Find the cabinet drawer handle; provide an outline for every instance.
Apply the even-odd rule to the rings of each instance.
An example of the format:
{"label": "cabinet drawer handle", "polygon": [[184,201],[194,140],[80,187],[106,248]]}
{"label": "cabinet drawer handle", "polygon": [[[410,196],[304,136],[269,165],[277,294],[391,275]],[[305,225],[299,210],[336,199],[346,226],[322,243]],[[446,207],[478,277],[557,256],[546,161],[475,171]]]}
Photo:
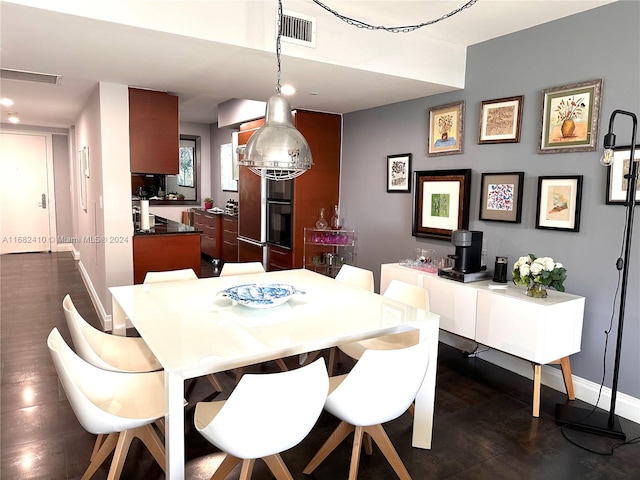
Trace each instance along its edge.
{"label": "cabinet drawer handle", "polygon": [[283,252],[276,250],[271,250],[271,253],[283,256],[288,256],[289,254],[289,252]]}

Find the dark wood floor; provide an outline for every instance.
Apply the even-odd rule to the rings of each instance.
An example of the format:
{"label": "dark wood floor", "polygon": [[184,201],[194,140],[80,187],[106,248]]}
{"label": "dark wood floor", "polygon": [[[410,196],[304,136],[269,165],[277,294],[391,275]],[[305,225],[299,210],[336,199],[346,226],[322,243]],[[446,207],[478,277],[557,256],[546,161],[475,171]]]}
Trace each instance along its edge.
{"label": "dark wood floor", "polygon": [[[540,419],[531,417],[531,381],[476,358],[467,358],[451,347],[440,345],[433,447],[430,451],[410,447],[411,418],[408,413],[384,426],[414,480],[433,479],[568,479],[640,479],[640,443],[620,446],[610,457],[591,453],[570,443],[555,423],[553,414],[556,403],[566,401],[563,393],[542,387]],[[0,256],[1,302],[1,478],[5,480],[22,479],[79,479],[87,466],[95,436],[85,432],[76,419],[60,386],[46,346],[46,337],[54,326],[58,327],[67,341],[71,341],[60,304],[68,292],[82,315],[96,325],[98,319],[76,266],[69,253],[53,254],[16,254]],[[309,477],[300,472],[338,422],[326,412],[307,438],[282,456],[296,479],[334,480],[347,477],[350,449],[348,441],[336,451]],[[186,420],[187,478],[208,480],[220,460],[220,453],[206,442],[193,428],[193,409],[197,401],[225,397],[225,393],[216,396],[207,381],[199,380],[187,395]],[[136,439],[125,465],[122,479],[164,479],[164,474]],[[396,477],[378,450],[373,456],[362,459],[359,479],[386,480]],[[616,440],[568,430],[565,434],[594,450],[609,451]],[[620,419],[629,439],[640,435],[640,425]],[[257,462],[254,480],[272,478],[264,464]],[[231,374],[221,374],[227,392],[234,386]],[[269,371],[274,367],[269,364],[249,369],[255,371]],[[213,268],[205,262],[202,275],[213,275]],[[93,478],[107,478],[106,464]],[[347,371],[350,366],[346,360],[339,368]],[[237,469],[229,478],[239,478]]]}

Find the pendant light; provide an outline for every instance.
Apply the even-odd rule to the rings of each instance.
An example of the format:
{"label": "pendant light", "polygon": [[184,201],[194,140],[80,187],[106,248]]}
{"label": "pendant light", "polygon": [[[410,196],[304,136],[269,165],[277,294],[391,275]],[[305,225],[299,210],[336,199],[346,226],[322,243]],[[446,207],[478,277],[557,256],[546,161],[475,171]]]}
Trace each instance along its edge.
{"label": "pendant light", "polygon": [[244,150],[244,158],[239,161],[239,165],[246,166],[254,173],[271,180],[287,180],[297,177],[311,168],[312,162],[311,153],[307,142],[304,137],[294,126],[289,101],[281,95],[281,87],[280,78],[281,70],[280,55],[281,49],[282,1],[278,0],[278,27],[276,44],[277,68],[277,77],[276,94],[270,97],[267,103],[265,117],[265,122],[249,139]]}

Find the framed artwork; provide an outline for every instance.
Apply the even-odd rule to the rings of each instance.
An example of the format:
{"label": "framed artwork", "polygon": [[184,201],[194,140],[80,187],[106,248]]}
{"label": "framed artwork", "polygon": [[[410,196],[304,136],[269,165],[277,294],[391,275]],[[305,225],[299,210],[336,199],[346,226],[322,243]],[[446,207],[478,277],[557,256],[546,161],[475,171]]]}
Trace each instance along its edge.
{"label": "framed artwork", "polygon": [[578,232],[580,219],[581,195],[583,175],[576,176],[556,176],[538,177],[538,190],[536,220],[536,228]]}
{"label": "framed artwork", "polygon": [[520,138],[522,115],[524,96],[516,96],[501,99],[482,101],[481,107],[478,144],[484,144],[509,143],[516,143],[520,142]]}
{"label": "framed artwork", "polygon": [[510,172],[506,173],[483,173],[481,178],[479,218],[481,220],[517,223],[521,223],[521,218],[524,178],[524,172]]}
{"label": "framed artwork", "polygon": [[238,192],[238,183],[237,176],[234,180],[234,175],[233,152],[232,143],[220,145],[220,161],[221,183],[221,189],[224,191],[229,191]]}
{"label": "framed artwork", "polygon": [[[625,204],[628,193],[628,186],[629,180],[624,176],[630,174],[630,146],[622,146],[618,147],[614,147],[614,156],[613,163],[607,168],[607,183],[606,204]],[[635,203],[640,205],[640,177],[637,184]],[[636,145],[634,151],[634,161],[638,161],[640,154],[640,145]]]}
{"label": "framed artwork", "polygon": [[411,191],[411,166],[412,154],[408,153],[409,154],[400,154],[387,156],[387,192],[407,193]]}
{"label": "framed artwork", "polygon": [[595,151],[597,146],[602,79],[546,89],[542,91],[540,139],[538,153],[563,153],[572,152]]}
{"label": "framed artwork", "polygon": [[464,129],[464,101],[454,103],[430,108],[429,111],[428,156],[437,156],[463,153]]}
{"label": "framed artwork", "polygon": [[415,180],[413,221],[412,236],[440,239],[451,239],[453,231],[468,228],[469,220],[471,169],[462,169],[458,170],[447,170],[419,171],[415,172]]}

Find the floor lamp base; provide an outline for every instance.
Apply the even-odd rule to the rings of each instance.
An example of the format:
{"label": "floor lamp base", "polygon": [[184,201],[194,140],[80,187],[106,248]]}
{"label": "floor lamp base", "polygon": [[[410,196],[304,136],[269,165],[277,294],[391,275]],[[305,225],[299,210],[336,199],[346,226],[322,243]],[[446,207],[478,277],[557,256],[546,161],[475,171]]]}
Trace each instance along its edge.
{"label": "floor lamp base", "polygon": [[567,425],[572,429],[584,431],[598,435],[611,437],[626,440],[626,435],[622,430],[618,417],[614,415],[613,420],[613,425],[609,426],[609,412],[593,411],[565,404],[556,404],[555,416],[557,425]]}

